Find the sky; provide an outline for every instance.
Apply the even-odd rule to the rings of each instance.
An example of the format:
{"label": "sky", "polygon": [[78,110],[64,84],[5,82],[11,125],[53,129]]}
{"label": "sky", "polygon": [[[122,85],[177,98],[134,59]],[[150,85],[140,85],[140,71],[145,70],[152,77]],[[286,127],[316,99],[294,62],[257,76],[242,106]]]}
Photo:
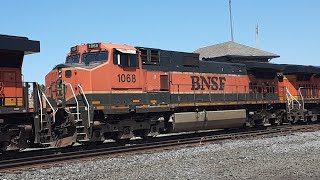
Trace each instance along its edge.
{"label": "sky", "polygon": [[[0,15],[1,19],[0,28],[0,34],[24,36],[32,40],[39,40],[41,44],[41,53],[25,56],[23,67],[24,81],[44,83],[45,76],[56,64],[63,63],[67,54],[72,46],[84,43],[105,42],[111,42],[115,44],[124,44],[188,52],[192,52],[198,48],[224,42],[230,41],[229,0],[160,0],[156,1],[146,0],[97,0],[93,1],[75,0],[57,0],[53,1],[33,0],[24,1],[23,0],[1,1]],[[250,46],[255,48],[255,29],[258,21],[259,27],[259,49],[277,54],[282,57],[273,60],[274,63],[299,64],[320,66],[320,59],[318,55],[320,48],[320,22],[320,1],[316,0],[297,1],[285,0],[232,0],[232,9],[234,29],[234,38],[235,42]]]}

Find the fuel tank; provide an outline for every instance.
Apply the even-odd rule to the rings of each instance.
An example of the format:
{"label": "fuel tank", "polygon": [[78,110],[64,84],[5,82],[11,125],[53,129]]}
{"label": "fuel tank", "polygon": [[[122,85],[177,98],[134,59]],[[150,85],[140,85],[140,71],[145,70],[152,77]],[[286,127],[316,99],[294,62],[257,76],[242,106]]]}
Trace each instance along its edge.
{"label": "fuel tank", "polygon": [[190,112],[176,113],[175,112],[171,118],[171,120],[173,124],[173,132],[191,131],[206,130],[213,129],[234,128],[243,127],[246,122],[247,118],[247,114],[245,109],[239,109],[237,110],[230,110],[212,111]]}

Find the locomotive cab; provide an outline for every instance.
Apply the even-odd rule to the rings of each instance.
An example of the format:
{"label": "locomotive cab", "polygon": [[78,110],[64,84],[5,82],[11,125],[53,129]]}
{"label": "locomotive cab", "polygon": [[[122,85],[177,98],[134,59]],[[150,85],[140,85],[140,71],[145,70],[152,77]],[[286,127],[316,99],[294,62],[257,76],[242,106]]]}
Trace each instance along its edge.
{"label": "locomotive cab", "polygon": [[[89,92],[106,90],[110,91],[125,87],[121,83],[125,83],[126,88],[130,90],[142,88],[139,83],[140,69],[140,64],[137,51],[132,47],[124,45],[117,45],[101,43],[95,43],[91,44],[81,45],[72,47],[70,53],[67,55],[65,63],[55,66],[51,72],[46,77],[46,86],[49,90],[47,95],[53,99],[57,99],[66,100],[64,104],[66,105],[70,104],[72,105],[76,104],[74,95],[83,90],[84,93]],[[87,102],[95,101],[95,97],[89,97]],[[122,73],[124,72],[127,72],[131,74]]]}
{"label": "locomotive cab", "polygon": [[[52,103],[58,100],[63,100],[63,106],[70,110],[74,115],[80,129],[77,130],[85,135],[79,139],[88,139],[88,129],[84,127],[100,126],[93,123],[95,118],[97,117],[103,121],[107,120],[104,114],[117,113],[125,113],[123,107],[133,103],[129,100],[117,99],[113,94],[121,91],[134,93],[141,92],[142,94],[143,85],[140,79],[142,71],[138,51],[132,46],[100,43],[80,45],[72,47],[69,54],[67,55],[65,63],[57,65],[46,77],[46,81],[47,95]],[[135,103],[140,104],[140,97],[135,97]],[[113,108],[116,110],[109,110]]]}
{"label": "locomotive cab", "polygon": [[[40,52],[40,42],[31,40],[25,37],[12,36],[4,35],[0,35],[0,150],[14,150],[26,147],[35,142],[34,141],[36,134],[32,134],[32,129],[37,125],[33,121],[38,116],[37,112],[39,104],[37,93],[38,91],[38,84],[34,82],[23,82],[22,67],[24,55]],[[36,130],[39,130],[37,126]]]}

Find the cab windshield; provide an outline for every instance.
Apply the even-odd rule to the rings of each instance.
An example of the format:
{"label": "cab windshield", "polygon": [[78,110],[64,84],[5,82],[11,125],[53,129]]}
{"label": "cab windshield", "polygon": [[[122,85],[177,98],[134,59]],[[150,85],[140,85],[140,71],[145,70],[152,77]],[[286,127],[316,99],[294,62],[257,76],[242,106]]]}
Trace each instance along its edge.
{"label": "cab windshield", "polygon": [[106,51],[100,51],[98,52],[94,52],[84,53],[82,56],[82,63],[88,64],[96,62],[106,62],[108,59],[108,52]]}
{"label": "cab windshield", "polygon": [[67,57],[66,62],[67,63],[79,63],[79,61],[80,55],[78,54],[74,55],[72,55]]}

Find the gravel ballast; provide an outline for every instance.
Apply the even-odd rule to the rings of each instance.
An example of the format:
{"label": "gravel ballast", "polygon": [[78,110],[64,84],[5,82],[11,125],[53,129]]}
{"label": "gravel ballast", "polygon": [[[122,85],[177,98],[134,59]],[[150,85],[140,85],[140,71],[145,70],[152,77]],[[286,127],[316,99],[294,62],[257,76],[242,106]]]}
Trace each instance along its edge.
{"label": "gravel ballast", "polygon": [[82,179],[279,179],[283,180],[288,179],[320,179],[320,132],[308,132],[306,133],[297,133],[292,135],[250,140],[238,140],[226,141],[219,144],[204,145],[197,147],[166,151],[159,153],[125,156],[88,161],[55,167],[48,169],[39,169],[32,171],[24,171],[18,174],[0,174],[0,179],[59,179],[63,180]]}

